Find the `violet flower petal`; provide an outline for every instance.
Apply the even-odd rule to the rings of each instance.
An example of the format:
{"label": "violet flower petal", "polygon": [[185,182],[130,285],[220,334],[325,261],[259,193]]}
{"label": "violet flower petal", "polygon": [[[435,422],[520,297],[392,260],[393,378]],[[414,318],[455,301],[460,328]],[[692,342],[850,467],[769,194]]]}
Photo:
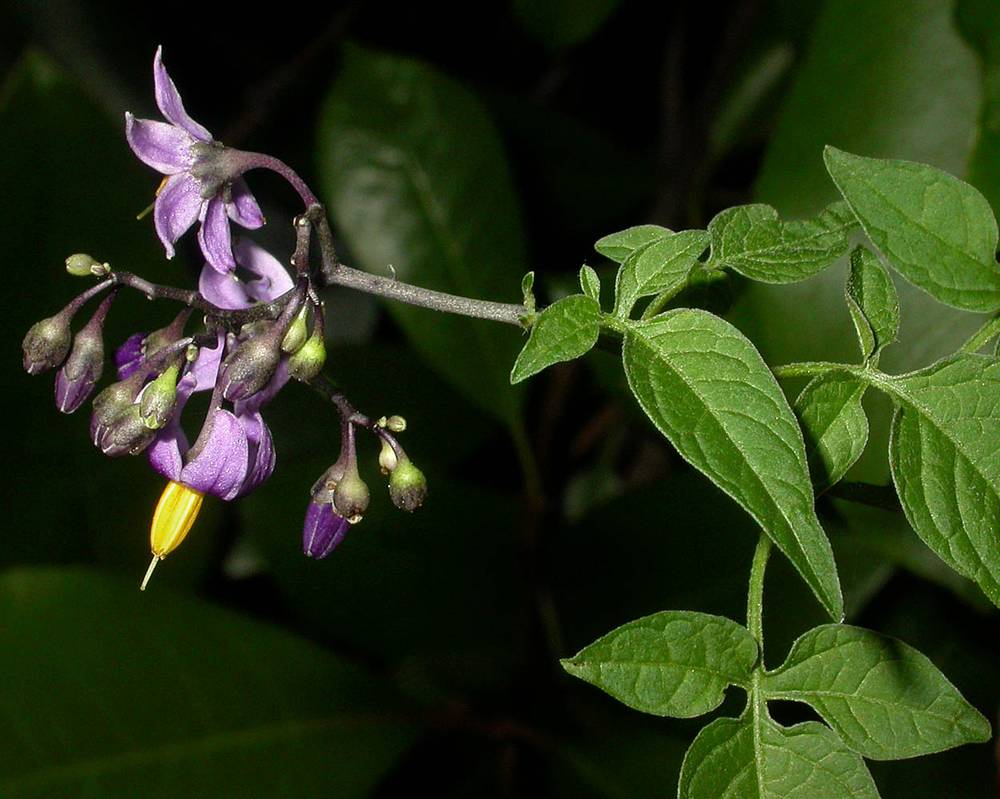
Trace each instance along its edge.
{"label": "violet flower petal", "polygon": [[162,62],[162,45],[157,50],[154,59],[154,79],[156,102],[163,116],[172,123],[182,129],[195,138],[207,142],[212,140],[212,136],[205,128],[195,121],[187,114],[178,91]]}
{"label": "violet flower petal", "polygon": [[250,307],[254,301],[248,294],[246,284],[233,273],[222,273],[205,263],[199,277],[199,293],[207,300],[219,308],[230,310],[240,309]]}
{"label": "violet flower petal", "polygon": [[232,413],[219,409],[214,412],[207,423],[211,425],[208,438],[198,454],[182,468],[179,481],[202,493],[210,493],[228,501],[237,496],[248,474],[248,441],[243,427]]}
{"label": "violet flower petal", "polygon": [[265,218],[254,196],[243,178],[239,178],[232,183],[231,190],[231,202],[227,204],[227,211],[230,218],[242,226],[249,229],[257,229],[265,224]]}
{"label": "violet flower petal", "polygon": [[115,351],[114,359],[119,381],[127,378],[139,368],[142,362],[142,346],[147,334],[141,331],[130,336]]}
{"label": "violet flower petal", "polygon": [[213,389],[217,380],[222,360],[225,341],[225,332],[218,333],[216,346],[212,348],[205,346],[199,348],[197,359],[188,368],[178,385],[178,398],[186,400],[190,394]]}
{"label": "violet flower petal", "polygon": [[209,199],[203,212],[202,224],[198,234],[198,238],[202,251],[210,265],[220,272],[227,273],[235,269],[236,263],[233,256],[231,234],[225,203],[220,196],[215,196]]}
{"label": "violet flower petal", "polygon": [[270,431],[259,412],[255,412],[237,417],[243,426],[246,434],[249,447],[248,461],[250,466],[247,476],[239,492],[240,496],[250,493],[262,484],[273,472],[276,460],[276,456]]}
{"label": "violet flower petal", "polygon": [[166,175],[171,175],[188,170],[195,161],[189,147],[195,142],[186,132],[173,125],[153,120],[136,119],[131,113],[126,112],[126,140],[137,157],[149,166]]}
{"label": "violet flower petal", "polygon": [[180,481],[183,467],[183,456],[187,451],[189,447],[186,435],[181,427],[178,419],[180,408],[178,408],[173,419],[161,430],[147,450],[148,461],[153,469],[168,480]]}
{"label": "violet flower petal", "polygon": [[248,295],[256,301],[270,302],[293,288],[295,283],[284,265],[268,251],[250,239],[239,237],[233,249],[238,264],[259,277],[255,280],[246,282]]}
{"label": "violet flower petal", "polygon": [[200,192],[200,183],[187,172],[170,176],[157,195],[154,206],[154,221],[156,230],[165,248],[167,258],[172,258],[175,253],[173,243],[190,228],[198,218],[203,202]]}
{"label": "violet flower petal", "polygon": [[332,504],[310,502],[306,514],[303,532],[303,551],[307,556],[317,559],[326,558],[343,540],[349,527],[349,522],[334,511]]}

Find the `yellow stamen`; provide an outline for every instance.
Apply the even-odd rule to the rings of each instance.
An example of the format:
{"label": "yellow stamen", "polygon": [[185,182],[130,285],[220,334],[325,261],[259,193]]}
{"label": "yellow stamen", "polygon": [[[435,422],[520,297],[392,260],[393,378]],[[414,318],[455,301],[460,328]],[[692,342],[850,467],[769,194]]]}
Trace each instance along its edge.
{"label": "yellow stamen", "polygon": [[[136,216],[136,220],[140,221],[148,215],[153,209],[155,205],[155,201],[153,202]],[[164,176],[154,194],[157,198],[164,188],[170,176]]]}
{"label": "yellow stamen", "polygon": [[150,534],[150,543],[153,559],[141,586],[143,590],[159,560],[164,558],[182,543],[192,526],[200,510],[205,495],[179,482],[170,481],[165,488],[159,500],[153,516]]}

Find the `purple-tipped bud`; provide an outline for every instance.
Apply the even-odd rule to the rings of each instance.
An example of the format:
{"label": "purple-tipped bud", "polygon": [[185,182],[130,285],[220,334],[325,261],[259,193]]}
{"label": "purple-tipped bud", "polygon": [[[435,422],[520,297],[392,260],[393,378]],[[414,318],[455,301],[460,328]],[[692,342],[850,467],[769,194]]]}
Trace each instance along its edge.
{"label": "purple-tipped bud", "polygon": [[102,374],[104,365],[103,326],[108,312],[115,298],[113,292],[104,298],[89,321],[76,336],[69,357],[57,375],[55,383],[56,404],[60,411],[67,413],[73,413],[88,397]]}
{"label": "purple-tipped bud", "polygon": [[334,491],[334,507],[339,514],[352,521],[359,521],[367,510],[370,498],[370,491],[355,467],[347,470],[342,479],[338,482]]}
{"label": "purple-tipped bud", "polygon": [[423,504],[427,494],[427,482],[425,476],[406,456],[399,458],[396,468],[390,474],[389,491],[392,502],[400,509],[412,512]]}
{"label": "purple-tipped bud", "polygon": [[133,404],[117,416],[101,437],[99,445],[102,452],[110,457],[119,457],[125,455],[136,455],[143,451],[153,440],[157,431],[147,426],[142,416],[138,405]]}
{"label": "purple-tipped bud", "polygon": [[338,483],[343,477],[346,470],[346,458],[341,458],[327,469],[313,485],[311,492],[314,501],[321,503],[333,503],[334,499],[334,492]]}
{"label": "purple-tipped bud", "polygon": [[130,408],[142,387],[144,379],[140,373],[131,377],[109,385],[96,396],[93,402],[93,412],[91,417],[90,428],[91,439],[96,446],[101,446],[101,441],[108,429],[120,415]]}
{"label": "purple-tipped bud", "polygon": [[308,505],[303,532],[303,551],[309,558],[322,559],[329,555],[343,540],[350,525],[346,518],[336,513],[332,505],[328,503],[320,503],[313,500]]}
{"label": "purple-tipped bud", "polygon": [[275,342],[274,337],[266,334],[245,341],[237,346],[226,359],[223,365],[221,377],[224,398],[230,401],[242,400],[256,393],[266,386],[277,369],[281,355],[279,342]]}
{"label": "purple-tipped bud", "polygon": [[185,308],[178,314],[170,324],[147,335],[142,343],[142,353],[145,359],[149,359],[156,353],[171,345],[181,337],[186,323],[192,312],[192,308]]}
{"label": "purple-tipped bud", "polygon": [[76,337],[69,358],[57,374],[55,382],[55,395],[57,408],[64,413],[72,413],[82,405],[92,392],[103,371],[104,361],[103,343],[99,332],[94,335],[86,335],[86,329]]}
{"label": "purple-tipped bud", "polygon": [[71,315],[64,311],[38,322],[29,329],[23,341],[23,366],[29,374],[35,375],[58,367],[66,360],[72,340],[70,325]]}

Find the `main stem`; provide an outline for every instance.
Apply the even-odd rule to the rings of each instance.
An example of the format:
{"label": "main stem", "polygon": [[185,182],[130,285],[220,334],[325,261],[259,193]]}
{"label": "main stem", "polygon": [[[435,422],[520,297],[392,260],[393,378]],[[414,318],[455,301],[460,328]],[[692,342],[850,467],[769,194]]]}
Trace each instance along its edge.
{"label": "main stem", "polygon": [[769,537],[762,532],[759,538],[754,552],[749,581],[747,608],[747,626],[750,632],[756,640],[763,660],[763,647],[764,643],[762,619],[763,615],[763,594],[765,571],[772,547],[772,543]]}

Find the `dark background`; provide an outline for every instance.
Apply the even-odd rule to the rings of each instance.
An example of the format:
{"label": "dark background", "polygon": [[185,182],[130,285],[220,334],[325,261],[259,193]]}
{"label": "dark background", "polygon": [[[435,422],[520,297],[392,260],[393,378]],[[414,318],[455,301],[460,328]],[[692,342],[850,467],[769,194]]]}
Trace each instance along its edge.
{"label": "dark background", "polygon": [[[150,224],[133,219],[151,200],[159,177],[134,158],[123,140],[123,111],[156,118],[150,66],[158,43],[191,115],[228,144],[271,153],[293,164],[328,204],[344,261],[425,285],[491,299],[518,301],[520,275],[533,268],[543,302],[571,290],[585,260],[609,283],[614,273],[591,247],[598,237],[638,222],[702,228],[720,208],[757,199],[792,217],[811,214],[835,197],[819,156],[826,142],[860,154],[926,161],[972,181],[996,206],[1000,195],[1000,14],[991,0],[865,0],[642,3],[629,0],[521,0],[507,4],[332,3],[316,13],[287,3],[253,13],[223,4],[165,5],[137,20],[135,6],[63,1],[0,4],[0,254],[6,279],[4,405],[7,432],[0,598],[0,796],[289,796],[396,797],[424,787],[442,797],[662,797],[674,795],[680,759],[701,723],[643,717],[562,673],[557,662],[613,627],[657,609],[693,609],[741,618],[755,527],[740,509],[684,465],[635,408],[613,356],[600,351],[512,390],[503,384],[520,340],[517,331],[384,306],[360,295],[331,291],[330,371],[363,411],[406,415],[405,446],[431,482],[428,504],[411,518],[390,507],[368,441],[361,469],[373,488],[373,509],[329,560],[314,563],[301,555],[301,523],[312,482],[337,455],[337,420],[307,389],[292,384],[267,411],[278,451],[277,472],[255,495],[232,505],[210,500],[189,539],[159,570],[146,594],[135,590],[148,560],[148,519],[163,484],[142,459],[106,460],[88,442],[86,408],[65,418],[52,405],[50,375],[31,379],[20,370],[19,341],[31,323],[56,311],[84,286],[62,270],[65,256],[80,250],[159,281],[190,287],[201,264],[192,232],[168,263]],[[978,589],[947,570],[896,514],[824,498],[820,510],[836,550],[852,622],[896,635],[925,652],[991,720],[1000,704],[1000,624]],[[810,281],[786,288],[731,284],[703,300],[751,335],[769,361],[858,357],[842,302],[843,264]],[[996,796],[994,747],[982,744],[911,762],[870,765],[884,797]],[[888,372],[926,364],[960,342],[980,320],[936,305],[902,285],[903,339],[882,361]],[[779,663],[794,638],[823,614],[780,556],[769,571],[765,621],[769,666]],[[287,259],[295,196],[271,175],[249,176],[271,224],[258,237]],[[175,309],[126,296],[114,308],[106,346],[169,321]],[[885,408],[873,402],[873,440],[851,478],[885,483]],[[782,722],[808,717],[798,705],[774,710]],[[734,690],[722,711],[738,714],[742,698]]]}

